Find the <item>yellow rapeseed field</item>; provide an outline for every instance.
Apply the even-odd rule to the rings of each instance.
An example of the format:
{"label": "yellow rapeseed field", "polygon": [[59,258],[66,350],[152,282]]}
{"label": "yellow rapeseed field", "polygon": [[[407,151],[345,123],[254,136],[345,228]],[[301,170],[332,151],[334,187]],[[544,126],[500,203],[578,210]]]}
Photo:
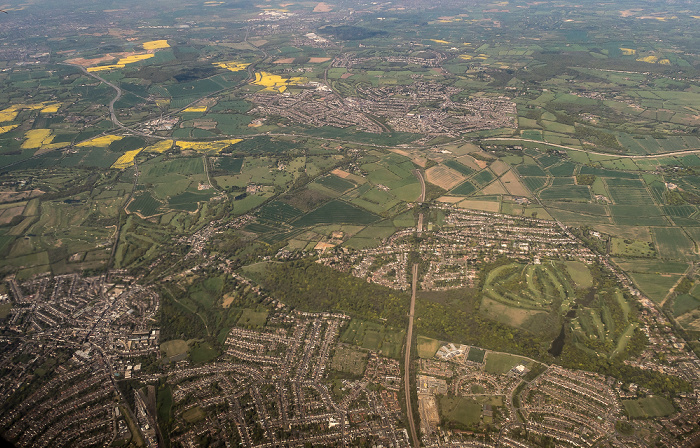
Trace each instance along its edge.
{"label": "yellow rapeseed field", "polygon": [[26,132],[25,137],[26,139],[20,147],[24,149],[30,149],[47,148],[51,149],[64,146],[66,144],[51,144],[54,137],[51,129],[34,129]]}
{"label": "yellow rapeseed field", "polygon": [[112,65],[98,66],[94,67],[90,67],[86,69],[89,72],[93,72],[110,70],[120,68],[124,68],[128,64],[134,63],[154,57],[154,54],[138,54],[129,56],[119,59],[117,63]]}
{"label": "yellow rapeseed field", "polygon": [[169,48],[170,46],[167,41],[168,40],[157,40],[153,41],[144,42],[142,47],[146,50],[155,50],[160,49]]}
{"label": "yellow rapeseed field", "polygon": [[207,111],[207,107],[205,106],[192,106],[194,107],[189,107],[183,110],[182,112],[193,113],[203,113]]}
{"label": "yellow rapeseed field", "polygon": [[658,60],[659,59],[658,56],[650,55],[651,56],[641,57],[636,59],[637,61],[644,62],[652,64],[656,63]]}
{"label": "yellow rapeseed field", "polygon": [[112,142],[120,140],[124,137],[123,136],[111,135],[104,135],[106,136],[101,136],[90,139],[77,144],[74,146],[81,147],[108,147]]}
{"label": "yellow rapeseed field", "polygon": [[193,150],[197,152],[204,153],[218,153],[229,145],[233,145],[243,140],[241,139],[229,139],[225,140],[210,142],[195,142],[177,141],[177,145],[184,150]]}
{"label": "yellow rapeseed field", "polygon": [[662,59],[658,61],[659,64],[666,65],[671,65],[671,63],[669,59]]}
{"label": "yellow rapeseed field", "polygon": [[164,140],[152,145],[147,147],[143,150],[146,151],[153,152],[162,153],[172,148],[173,140]]}
{"label": "yellow rapeseed field", "polygon": [[16,106],[12,106],[12,107],[4,109],[5,110],[0,111],[0,122],[4,122],[11,121],[15,119],[19,111],[14,107]]}
{"label": "yellow rapeseed field", "polygon": [[470,55],[466,55],[466,54],[464,55],[460,55],[460,58],[464,60],[470,60],[474,57]]}
{"label": "yellow rapeseed field", "polygon": [[266,87],[263,91],[270,91],[282,93],[287,89],[287,86],[300,84],[306,82],[305,78],[301,77],[284,78],[278,75],[274,75],[266,72],[260,72],[255,74],[255,81],[252,81],[252,84]]}
{"label": "yellow rapeseed field", "polygon": [[215,66],[226,69],[233,72],[236,72],[244,70],[251,64],[247,63],[242,63],[234,61],[230,61],[224,62],[213,63]]}
{"label": "yellow rapeseed field", "polygon": [[19,126],[20,125],[15,124],[14,125],[0,126],[0,134],[3,134],[12,130]]}
{"label": "yellow rapeseed field", "polygon": [[41,102],[43,103],[29,104],[17,104],[9,107],[0,111],[0,122],[11,121],[15,119],[19,112],[19,111],[24,109],[35,110],[43,109],[56,107],[56,112],[61,103],[47,102]]}
{"label": "yellow rapeseed field", "polygon": [[436,43],[445,44],[449,44],[449,42],[444,40],[436,39],[429,39],[432,41]]}
{"label": "yellow rapeseed field", "polygon": [[636,54],[636,50],[634,49],[624,48],[620,48],[620,49],[622,52],[622,54],[627,56]]}
{"label": "yellow rapeseed field", "polygon": [[49,105],[41,109],[40,113],[54,113],[58,112],[59,108],[61,107],[61,103],[57,103],[55,104]]}
{"label": "yellow rapeseed field", "polygon": [[116,169],[124,169],[133,166],[135,157],[144,149],[142,148],[128,151],[118,158],[116,162],[110,167]]}

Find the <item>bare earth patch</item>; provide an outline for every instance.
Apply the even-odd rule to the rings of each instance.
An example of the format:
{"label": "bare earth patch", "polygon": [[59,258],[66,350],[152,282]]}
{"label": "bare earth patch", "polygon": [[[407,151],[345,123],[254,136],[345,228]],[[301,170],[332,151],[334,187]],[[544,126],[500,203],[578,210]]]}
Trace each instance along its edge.
{"label": "bare earth patch", "polygon": [[504,186],[497,180],[490,184],[485,187],[482,191],[484,195],[500,195],[508,193]]}
{"label": "bare earth patch", "polygon": [[334,169],[331,173],[339,177],[344,178],[351,176],[351,173],[349,173],[343,170],[339,169]]}
{"label": "bare earth patch", "polygon": [[509,194],[516,196],[531,196],[529,191],[520,181],[512,170],[502,176],[501,181],[508,191]]}
{"label": "bare earth patch", "polygon": [[332,9],[333,8],[329,5],[323,2],[321,2],[317,4],[313,11],[314,12],[330,12]]}
{"label": "bare earth patch", "polygon": [[311,57],[309,60],[310,63],[322,63],[330,60],[330,58],[326,57]]}
{"label": "bare earth patch", "polygon": [[465,200],[456,205],[460,206],[458,207],[469,209],[485,211],[489,212],[498,213],[500,209],[500,202],[486,201],[469,200]]}
{"label": "bare earth patch", "polygon": [[431,168],[426,171],[426,175],[428,182],[432,183],[446,190],[449,190],[456,186],[464,180],[464,176],[452,169],[442,165],[438,165]]}
{"label": "bare earth patch", "polygon": [[231,294],[226,294],[223,296],[223,300],[222,307],[225,308],[229,308],[235,299],[235,296]]}
{"label": "bare earth patch", "polygon": [[290,64],[294,62],[294,58],[285,58],[283,59],[279,59],[274,61],[275,64]]}

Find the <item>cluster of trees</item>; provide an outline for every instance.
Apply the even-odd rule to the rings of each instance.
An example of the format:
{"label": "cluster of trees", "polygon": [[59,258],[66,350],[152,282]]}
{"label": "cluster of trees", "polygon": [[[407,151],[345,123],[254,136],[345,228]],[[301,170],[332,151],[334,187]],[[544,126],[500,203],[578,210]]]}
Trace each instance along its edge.
{"label": "cluster of trees", "polygon": [[388,325],[404,326],[406,322],[409,300],[408,294],[373,284],[308,260],[298,260],[284,263],[275,263],[270,265],[261,280],[262,285],[269,295],[276,298],[290,306],[313,312],[343,312],[360,318],[372,320],[385,319]]}

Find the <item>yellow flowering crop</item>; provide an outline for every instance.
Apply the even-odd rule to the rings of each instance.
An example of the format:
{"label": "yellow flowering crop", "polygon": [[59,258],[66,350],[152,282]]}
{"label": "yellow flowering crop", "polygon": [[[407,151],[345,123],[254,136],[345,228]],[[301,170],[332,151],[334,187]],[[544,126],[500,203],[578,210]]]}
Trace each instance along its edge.
{"label": "yellow flowering crop", "polygon": [[649,55],[651,56],[641,57],[636,59],[637,61],[644,62],[652,64],[657,62],[659,58],[657,57],[659,56]]}
{"label": "yellow flowering crop", "polygon": [[120,140],[124,137],[123,136],[111,135],[107,135],[103,136],[95,137],[86,141],[79,143],[74,146],[81,147],[108,147],[112,142]]}
{"label": "yellow flowering crop", "polygon": [[162,153],[168,150],[172,147],[173,140],[163,140],[153,145],[149,146],[144,149],[146,151],[153,152]]}
{"label": "yellow flowering crop", "polygon": [[24,149],[36,149],[44,147],[55,148],[65,146],[65,144],[51,144],[51,143],[55,136],[52,134],[52,129],[34,129],[26,132],[25,137],[26,139],[20,147]]}
{"label": "yellow flowering crop", "polygon": [[252,84],[266,87],[263,91],[270,91],[282,93],[286,90],[287,86],[299,84],[305,82],[305,79],[301,77],[284,78],[280,76],[271,74],[266,72],[255,73],[256,77]]}
{"label": "yellow flowering crop", "polygon": [[197,152],[204,153],[210,153],[208,152],[218,153],[229,145],[233,145],[243,140],[241,139],[229,139],[225,140],[210,142],[194,142],[178,141],[177,144],[181,149],[186,150],[193,150]]}
{"label": "yellow flowering crop", "polygon": [[0,126],[0,134],[3,134],[12,130],[19,126],[20,125],[15,124],[14,125]]}
{"label": "yellow flowering crop", "polygon": [[182,112],[191,113],[203,113],[207,111],[207,107],[205,106],[195,106],[193,107],[189,107],[183,110]]}
{"label": "yellow flowering crop", "polygon": [[93,72],[110,70],[120,68],[124,68],[128,64],[134,63],[154,57],[154,54],[138,54],[129,56],[119,59],[116,64],[110,65],[91,67],[87,68],[87,72]]}
{"label": "yellow flowering crop", "polygon": [[251,64],[247,63],[241,63],[234,61],[230,61],[224,62],[213,63],[215,66],[226,69],[233,72],[236,72],[244,70]]}
{"label": "yellow flowering crop", "polygon": [[167,41],[168,40],[156,40],[154,41],[144,42],[142,47],[146,50],[155,50],[160,49],[169,48],[170,46]]}
{"label": "yellow flowering crop", "polygon": [[128,151],[118,158],[116,162],[110,167],[116,169],[123,169],[128,167],[133,166],[135,157],[144,149],[142,148]]}

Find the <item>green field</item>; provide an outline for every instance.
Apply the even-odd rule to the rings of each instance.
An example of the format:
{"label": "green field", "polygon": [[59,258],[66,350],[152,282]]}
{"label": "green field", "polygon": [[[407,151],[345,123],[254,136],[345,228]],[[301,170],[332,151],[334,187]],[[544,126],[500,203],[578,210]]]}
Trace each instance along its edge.
{"label": "green field", "polygon": [[467,359],[469,361],[480,363],[483,363],[486,352],[482,349],[474,347],[470,347]]}
{"label": "green field", "polygon": [[644,241],[633,240],[614,237],[611,240],[611,253],[616,256],[635,257],[656,257],[656,252],[653,243]]}
{"label": "green field", "polygon": [[263,219],[276,222],[287,222],[299,217],[303,214],[302,211],[286,203],[278,201],[270,201],[259,209],[257,213],[257,216]]}
{"label": "green field", "polygon": [[195,342],[190,350],[190,358],[193,364],[199,364],[208,362],[212,361],[218,357],[221,353],[216,349],[208,342]]}
{"label": "green field", "polygon": [[514,367],[521,364],[527,367],[530,361],[524,358],[517,356],[504,353],[489,352],[486,356],[485,367],[486,372],[494,374],[503,374],[509,371]]}
{"label": "green field", "polygon": [[206,418],[206,414],[200,406],[194,406],[186,411],[182,414],[182,418],[188,423],[193,424]]}
{"label": "green field", "polygon": [[395,329],[371,322],[357,319],[352,319],[348,326],[342,333],[340,337],[340,341],[345,343],[357,345],[370,350],[377,351],[382,355],[396,359],[400,357],[403,344],[404,331]]}
{"label": "green field", "polygon": [[172,197],[168,201],[168,206],[173,209],[193,212],[197,210],[199,206],[199,202],[204,202],[209,200],[214,193],[208,192],[198,192],[196,193],[187,191]]}
{"label": "green field", "polygon": [[654,228],[653,231],[655,241],[658,248],[659,256],[663,258],[678,259],[686,259],[695,258],[695,243],[684,233],[682,229],[673,227],[675,228]]}
{"label": "green field", "polygon": [[240,174],[243,164],[244,160],[243,158],[225,157],[219,157],[216,162],[218,168],[229,172],[233,174]]}
{"label": "green field", "polygon": [[462,174],[466,176],[468,176],[474,173],[474,170],[470,168],[455,160],[448,160],[444,162],[444,165],[457,171]]}
{"label": "green field", "polygon": [[435,354],[440,347],[440,341],[434,339],[421,336],[417,336],[417,353],[419,357],[425,359],[429,359],[435,356]]}
{"label": "green field", "polygon": [[132,200],[128,207],[128,211],[137,212],[143,216],[151,216],[159,213],[159,208],[163,205],[153,197],[150,192],[146,191],[135,196],[133,202]]}
{"label": "green field", "polygon": [[478,189],[469,181],[465,181],[454,188],[450,192],[450,194],[463,196],[467,196],[471,194]]}
{"label": "green field", "polygon": [[677,296],[674,300],[674,307],[673,305],[674,316],[678,317],[688,312],[696,309],[700,307],[700,299],[688,294],[682,294]]}
{"label": "green field", "polygon": [[166,357],[171,357],[186,353],[187,353],[188,349],[188,345],[186,341],[180,339],[176,340],[172,340],[161,343],[160,350],[164,353]]}
{"label": "green field", "polygon": [[621,400],[626,412],[630,418],[649,418],[666,416],[674,413],[675,409],[672,403],[665,398],[653,396],[632,400]]}
{"label": "green field", "polygon": [[565,262],[566,269],[568,273],[578,288],[587,289],[593,286],[593,278],[586,264],[580,262],[572,261]]}
{"label": "green field", "polygon": [[465,426],[470,426],[478,424],[481,418],[482,405],[474,400],[469,398],[449,396],[438,396],[438,405],[441,418],[448,423],[453,422]]}
{"label": "green field", "polygon": [[12,309],[12,304],[10,303],[2,303],[4,304],[0,304],[0,319],[6,319],[9,315]]}
{"label": "green field", "polygon": [[489,183],[494,179],[495,179],[494,175],[487,169],[485,169],[480,172],[470,179],[481,186],[483,186]]}
{"label": "green field", "polygon": [[343,223],[363,225],[369,224],[382,219],[377,215],[340,200],[334,200],[325,204],[313,211],[292,222],[295,227],[311,226],[321,224],[334,224]]}
{"label": "green field", "polygon": [[352,182],[341,178],[332,174],[325,176],[320,178],[316,180],[317,183],[338,193],[343,193],[357,186]]}
{"label": "green field", "polygon": [[236,325],[247,328],[260,328],[264,327],[267,321],[268,314],[268,310],[262,310],[260,311],[252,309],[247,308],[242,310],[243,311]]}
{"label": "green field", "polygon": [[641,273],[631,272],[631,277],[641,291],[653,301],[659,303],[665,298],[671,288],[680,279],[681,275],[677,274]]}

